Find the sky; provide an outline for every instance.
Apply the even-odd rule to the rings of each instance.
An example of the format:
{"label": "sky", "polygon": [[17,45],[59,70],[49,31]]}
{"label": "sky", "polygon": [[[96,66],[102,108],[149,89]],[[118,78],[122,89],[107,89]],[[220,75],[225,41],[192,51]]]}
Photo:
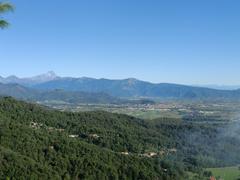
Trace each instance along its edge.
{"label": "sky", "polygon": [[2,16],[12,24],[8,29],[0,30],[0,76],[16,75],[20,77],[27,77],[43,73],[51,70],[61,76],[104,78],[114,79],[135,78],[152,82],[162,82],[199,85],[204,84],[235,85],[240,85],[240,0],[234,0],[106,0],[43,0],[39,1],[19,0],[9,0],[15,7],[15,12],[6,14]]}

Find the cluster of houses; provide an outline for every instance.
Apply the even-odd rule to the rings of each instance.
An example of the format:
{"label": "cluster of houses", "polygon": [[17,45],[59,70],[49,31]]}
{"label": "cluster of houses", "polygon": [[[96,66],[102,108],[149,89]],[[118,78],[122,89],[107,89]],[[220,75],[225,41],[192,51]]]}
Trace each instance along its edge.
{"label": "cluster of houses", "polygon": [[44,124],[33,122],[31,122],[30,125],[31,128],[36,129],[40,129],[43,125]]}
{"label": "cluster of houses", "polygon": [[148,153],[140,154],[140,156],[151,158],[154,157],[158,155],[158,153],[154,152],[146,152]]}
{"label": "cluster of houses", "polygon": [[[45,128],[49,131],[47,132],[53,132],[57,131],[58,132],[64,132],[65,130],[66,129],[58,128],[51,127],[47,127]],[[39,129],[43,127],[43,124],[35,122],[31,122],[30,125],[31,128],[35,129]],[[89,134],[88,137],[90,138],[97,139],[101,137],[97,134]],[[70,138],[77,138],[80,136],[75,134],[71,134],[67,136]]]}
{"label": "cluster of houses", "polygon": [[80,136],[78,135],[69,135],[70,138],[78,138]]}
{"label": "cluster of houses", "polygon": [[101,137],[97,134],[89,134],[89,137],[92,138],[97,139]]}
{"label": "cluster of houses", "polygon": [[[139,154],[139,156],[144,157],[153,158],[151,157],[162,156],[166,156],[170,154],[174,154],[177,153],[177,149],[176,148],[172,148],[170,149],[162,150],[158,152],[147,152],[143,154]],[[126,155],[130,155],[130,153],[126,151],[122,152],[119,154]]]}
{"label": "cluster of houses", "polygon": [[[90,138],[97,139],[101,137],[97,134],[89,134],[88,137]],[[73,134],[68,136],[71,138],[78,138],[79,136],[80,135],[75,135]]]}
{"label": "cluster of houses", "polygon": [[61,129],[60,127],[60,129],[52,127],[49,127],[47,128],[49,132],[57,131],[60,132],[64,132],[65,130],[66,129]]}

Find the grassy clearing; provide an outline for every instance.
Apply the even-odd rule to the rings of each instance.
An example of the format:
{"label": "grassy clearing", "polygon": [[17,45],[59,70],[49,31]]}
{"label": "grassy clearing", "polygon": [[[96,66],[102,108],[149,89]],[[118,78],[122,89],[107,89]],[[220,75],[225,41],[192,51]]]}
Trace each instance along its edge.
{"label": "grassy clearing", "polygon": [[219,177],[224,180],[236,180],[240,179],[240,172],[239,167],[227,167],[223,168],[213,168],[207,169],[212,172],[215,177]]}

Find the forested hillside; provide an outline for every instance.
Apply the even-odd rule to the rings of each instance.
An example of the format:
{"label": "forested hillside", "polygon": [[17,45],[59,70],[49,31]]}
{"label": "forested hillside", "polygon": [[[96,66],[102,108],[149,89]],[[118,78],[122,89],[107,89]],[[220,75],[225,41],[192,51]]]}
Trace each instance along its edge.
{"label": "forested hillside", "polygon": [[[64,113],[38,107],[39,106],[16,101],[11,98],[4,98],[0,100],[0,177],[3,179],[9,178],[18,179],[110,179],[157,179],[165,177],[167,179],[179,179],[182,175],[182,171],[174,168],[174,172],[163,172],[161,162],[156,159],[141,157],[137,155],[124,155],[120,153],[124,146],[128,144],[127,139],[123,141],[124,137],[118,133],[124,133],[124,127],[129,127],[126,130],[126,136],[138,136],[133,132],[128,131],[137,128],[144,128],[139,126],[137,122],[126,116],[109,114],[102,112],[73,114],[75,113]],[[131,145],[137,143],[137,139],[132,139]],[[120,139],[115,139],[118,135]],[[99,134],[94,136],[93,133]],[[94,141],[100,141],[99,143]]]}
{"label": "forested hillside", "polygon": [[238,151],[240,143],[236,137],[224,134],[223,128],[231,125],[221,125],[201,124],[184,121],[180,119],[158,119],[151,121],[147,121],[123,115],[104,112],[90,112],[82,113],[60,112],[43,107],[18,101],[7,97],[0,99],[0,177],[6,178],[29,179],[39,178],[44,179],[125,179],[187,179],[186,171],[196,172],[201,180],[203,177],[202,167],[210,167],[239,164],[240,158]]}

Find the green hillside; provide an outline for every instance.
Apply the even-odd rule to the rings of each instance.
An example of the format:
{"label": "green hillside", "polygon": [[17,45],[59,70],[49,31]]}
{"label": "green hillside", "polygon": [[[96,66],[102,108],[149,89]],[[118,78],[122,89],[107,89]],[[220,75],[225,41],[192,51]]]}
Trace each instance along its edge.
{"label": "green hillside", "polygon": [[190,122],[186,122],[180,119],[159,119],[147,121],[123,115],[104,112],[88,112],[82,113],[62,112],[53,110],[35,105],[17,101],[11,98],[0,98],[0,176],[3,179],[9,178],[24,179],[135,179],[187,179],[185,172],[193,172],[198,174],[201,180],[203,173],[203,168],[239,164],[240,158],[238,149],[240,144],[239,140],[231,136],[221,134],[223,128],[230,127],[230,125],[195,124]]}
{"label": "green hillside", "polygon": [[[143,157],[136,155],[123,155],[121,152],[123,145],[122,138],[119,133],[125,124],[130,128],[138,128],[138,122],[131,123],[131,118],[101,112],[76,114],[70,113],[64,113],[50,110],[33,105],[17,101],[11,98],[2,98],[0,102],[0,179],[12,178],[19,179],[113,179],[157,179],[161,177],[168,177],[172,179],[178,179],[182,177],[182,170],[167,173],[162,170],[161,162],[155,159]],[[95,142],[94,136],[90,134],[96,133],[100,136],[99,143]],[[113,139],[118,135],[120,139]],[[126,133],[130,133],[127,128]],[[72,137],[77,135],[80,137]],[[137,139],[130,143],[134,143]]]}

